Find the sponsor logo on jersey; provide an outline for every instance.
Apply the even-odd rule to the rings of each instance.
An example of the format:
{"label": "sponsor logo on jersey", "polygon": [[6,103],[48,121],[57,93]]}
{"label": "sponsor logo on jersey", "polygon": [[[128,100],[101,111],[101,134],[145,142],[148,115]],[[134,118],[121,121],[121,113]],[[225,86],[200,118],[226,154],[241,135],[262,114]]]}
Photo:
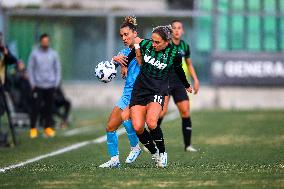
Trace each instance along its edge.
{"label": "sponsor logo on jersey", "polygon": [[179,52],[183,58],[185,55],[185,51],[184,50],[180,50]]}
{"label": "sponsor logo on jersey", "polygon": [[164,70],[162,69],[166,68],[167,64],[160,62],[159,60],[155,60],[155,58],[151,58],[153,57],[147,55],[146,53],[144,56],[144,60],[145,62],[150,64],[161,70]]}

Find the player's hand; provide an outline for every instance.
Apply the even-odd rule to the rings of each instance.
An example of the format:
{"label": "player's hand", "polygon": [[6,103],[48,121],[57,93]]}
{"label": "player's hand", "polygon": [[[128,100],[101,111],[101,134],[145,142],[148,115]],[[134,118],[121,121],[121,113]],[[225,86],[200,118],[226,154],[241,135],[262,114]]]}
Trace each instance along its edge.
{"label": "player's hand", "polygon": [[117,62],[118,63],[122,66],[127,66],[127,61],[128,63],[127,56],[123,55],[124,54],[120,54],[118,55],[113,57],[113,61]]}
{"label": "player's hand", "polygon": [[128,69],[127,67],[123,66],[121,68],[121,77],[124,79],[127,77]]}
{"label": "player's hand", "polygon": [[193,90],[192,87],[187,88],[185,89],[190,93],[192,93]]}
{"label": "player's hand", "polygon": [[194,94],[197,94],[199,90],[199,81],[197,80],[195,81],[194,82],[194,87],[193,85]]}

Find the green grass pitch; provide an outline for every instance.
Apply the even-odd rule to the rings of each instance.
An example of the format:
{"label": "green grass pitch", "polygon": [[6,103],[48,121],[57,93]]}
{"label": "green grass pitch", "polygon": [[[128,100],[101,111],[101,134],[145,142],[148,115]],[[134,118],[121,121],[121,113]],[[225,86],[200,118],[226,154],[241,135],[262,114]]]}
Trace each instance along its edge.
{"label": "green grass pitch", "polygon": [[[129,143],[125,134],[119,137],[120,160],[122,164],[121,169],[102,169],[97,167],[108,159],[106,143],[88,145],[79,149],[56,156],[47,158],[0,174],[0,189],[8,188],[35,189],[41,188],[46,189],[56,188],[67,189],[80,188],[84,189],[93,188],[127,188],[131,189],[140,188],[200,188],[221,189],[244,188],[249,189],[270,188],[284,188],[284,110],[274,111],[230,111],[212,110],[210,111],[198,111],[192,112],[193,130],[193,145],[200,151],[196,153],[184,152],[182,143],[181,122],[179,118],[166,122],[162,125],[168,154],[168,167],[164,169],[156,168],[148,153],[143,152],[134,164],[128,166],[123,163],[129,152]],[[18,131],[20,136],[20,146],[0,149],[0,168],[48,153],[75,143],[97,138],[105,134],[105,124],[110,110],[99,111],[89,110],[75,110],[73,114],[75,118],[71,127],[66,130],[58,130],[56,138],[48,139],[41,137],[32,141],[28,137],[28,130],[22,129]],[[66,137],[63,133],[76,128],[82,128],[82,133]]]}

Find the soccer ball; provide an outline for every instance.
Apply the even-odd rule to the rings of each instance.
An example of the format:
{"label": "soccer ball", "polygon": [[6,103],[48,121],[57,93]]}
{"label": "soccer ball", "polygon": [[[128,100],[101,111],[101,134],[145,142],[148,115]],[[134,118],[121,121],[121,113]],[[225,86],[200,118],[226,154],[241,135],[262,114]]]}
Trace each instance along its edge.
{"label": "soccer ball", "polygon": [[95,68],[95,74],[98,79],[103,82],[106,83],[110,82],[112,79],[116,77],[117,70],[116,69],[115,64],[111,61],[112,62],[106,61],[101,61]]}

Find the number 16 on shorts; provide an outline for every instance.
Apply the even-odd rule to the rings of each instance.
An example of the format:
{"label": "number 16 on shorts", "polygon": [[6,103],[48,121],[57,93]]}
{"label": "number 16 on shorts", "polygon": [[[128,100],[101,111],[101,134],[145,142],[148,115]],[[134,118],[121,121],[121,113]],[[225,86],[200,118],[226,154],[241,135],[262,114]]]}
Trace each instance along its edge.
{"label": "number 16 on shorts", "polygon": [[164,96],[160,95],[154,95],[154,99],[153,102],[157,102],[161,105],[162,105],[164,98]]}

